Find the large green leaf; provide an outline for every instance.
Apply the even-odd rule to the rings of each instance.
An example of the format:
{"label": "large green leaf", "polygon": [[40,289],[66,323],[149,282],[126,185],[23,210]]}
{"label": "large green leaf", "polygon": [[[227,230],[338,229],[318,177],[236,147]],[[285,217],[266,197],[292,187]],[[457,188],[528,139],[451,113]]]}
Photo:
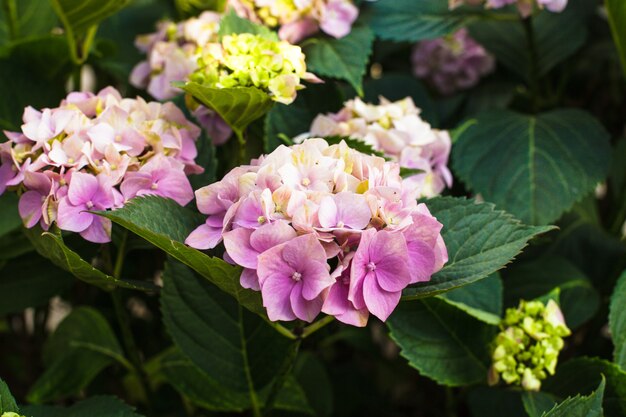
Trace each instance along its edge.
{"label": "large green leaf", "polygon": [[224,14],[220,22],[219,33],[220,38],[227,35],[246,33],[258,35],[271,40],[278,40],[277,34],[265,26],[257,24],[247,19],[239,17],[232,9],[228,13]]}
{"label": "large green leaf", "polygon": [[459,386],[486,381],[490,360],[489,345],[495,335],[497,328],[480,321],[442,300],[434,298],[401,304],[391,316],[388,323],[391,338],[400,346],[402,356],[406,358],[411,366],[419,370],[421,374],[430,378],[443,385],[452,386]]}
{"label": "large green leaf", "polygon": [[359,95],[363,95],[362,80],[366,72],[374,38],[374,34],[368,26],[354,26],[348,36],[338,39],[327,37],[318,37],[307,41],[304,47],[306,57],[307,69],[319,76],[326,76],[346,80],[355,88]]}
{"label": "large green leaf", "polygon": [[274,103],[267,93],[255,87],[214,88],[202,85],[195,82],[185,82],[187,83],[177,85],[183,90],[188,93],[199,102],[218,113],[228,124],[237,135],[241,136],[248,125],[263,116],[270,110]]}
{"label": "large green leaf", "polygon": [[[227,389],[211,378],[197,367],[187,358],[179,352],[174,352],[162,360],[163,371],[169,383],[196,405],[211,411],[221,411],[242,412],[250,408],[250,399],[248,395]],[[307,402],[307,399],[301,387],[290,377],[276,400],[275,408],[279,410],[285,410],[307,414],[311,414],[311,410]],[[259,392],[259,402],[264,403],[270,388]]]}
{"label": "large green leaf", "polygon": [[459,13],[451,12],[448,7],[448,2],[440,0],[395,0],[391,1],[376,1],[371,6],[371,25],[376,35],[383,39],[399,41],[416,41],[437,38],[450,33],[463,26],[467,21],[467,16]]}
{"label": "large green leaf", "polygon": [[55,295],[61,294],[72,286],[74,280],[68,272],[54,267],[47,259],[31,254],[26,255],[12,260],[0,268],[0,294],[11,294],[10,298],[6,296],[0,304],[0,316],[10,313],[18,313],[29,307],[37,307],[45,304]]}
{"label": "large green leaf", "polygon": [[528,414],[529,417],[541,417],[546,411],[551,410],[555,406],[557,401],[552,395],[542,392],[524,391],[522,395],[522,400],[524,408]]}
{"label": "large green leaf", "polygon": [[0,237],[18,228],[22,223],[22,222],[17,209],[18,199],[15,193],[8,192],[1,196],[0,197]]}
{"label": "large green leaf", "polygon": [[609,21],[613,35],[614,40],[617,47],[624,72],[626,75],[626,2],[619,0],[605,0],[605,4]]}
{"label": "large green leaf", "polygon": [[19,410],[15,400],[8,387],[6,383],[0,378],[0,413],[11,412],[19,412]]}
{"label": "large green leaf", "polygon": [[242,288],[239,282],[240,268],[231,265],[218,258],[209,256],[182,243],[187,237],[203,220],[203,216],[179,205],[171,200],[153,196],[132,199],[122,209],[99,213],[114,222],[140,236],[166,252],[174,258],[190,267],[214,284],[223,291],[236,298],[241,305],[250,310],[265,317],[265,311],[262,305],[260,293]]}
{"label": "large green leaf", "polygon": [[92,266],[89,262],[81,258],[79,254],[66,246],[60,233],[56,232],[43,232],[38,225],[31,229],[25,229],[24,232],[31,242],[39,254],[50,260],[55,265],[71,273],[80,280],[103,289],[109,291],[117,287],[147,291],[152,291],[157,288],[152,283],[141,281],[126,281],[109,275]]}
{"label": "large green leaf", "polygon": [[[544,75],[561,62],[577,51],[584,43],[587,37],[587,19],[593,11],[593,3],[586,0],[570,0],[566,9],[560,13],[542,12],[532,19],[532,25],[534,32],[537,71],[539,76]],[[480,20],[470,27],[471,34],[483,45],[496,56],[499,61],[509,69],[527,80],[532,77],[531,50],[528,44],[527,36],[521,21],[516,22],[492,20]]]}
{"label": "large green leaf", "polygon": [[575,329],[588,320],[597,312],[600,304],[600,298],[598,293],[584,274],[577,268],[565,259],[553,255],[528,262],[520,263],[512,266],[505,271],[505,289],[504,294],[506,307],[516,307],[520,299],[531,300],[541,296],[551,291],[556,287],[560,288],[560,305],[569,328]]}
{"label": "large green leaf", "polygon": [[197,276],[186,266],[170,259],[166,265],[164,276],[164,288],[161,299],[164,322],[177,347],[197,366],[223,388],[240,392],[247,392],[251,401],[258,402],[258,391],[270,383],[280,368],[289,347],[289,340],[280,336],[273,328],[262,319],[242,308],[235,300],[225,297],[215,286]]}
{"label": "large green leaf", "polygon": [[536,116],[529,116],[508,111],[495,111],[483,114],[477,118],[477,122],[464,131],[455,144],[453,151],[453,166],[457,175],[474,191],[527,223],[534,224],[547,224],[557,219],[576,202],[592,191],[606,176],[610,160],[609,134],[591,115],[579,110],[556,110]]}
{"label": "large green leaf", "polygon": [[488,324],[497,325],[500,323],[502,313],[503,295],[503,289],[502,280],[497,272],[488,277],[472,284],[464,286],[442,294],[437,297],[458,308],[464,311],[468,314]]}
{"label": "large green leaf", "polygon": [[609,320],[609,324],[613,341],[615,347],[614,354],[614,360],[622,369],[626,371],[626,271],[624,271],[619,279],[611,297]]}
{"label": "large green leaf", "polygon": [[131,0],[50,0],[57,14],[64,25],[67,32],[79,36],[85,33],[91,28],[110,16],[114,14],[126,6]]}
{"label": "large green leaf", "polygon": [[16,41],[23,38],[49,34],[57,22],[57,19],[52,8],[49,0],[2,0],[0,10],[0,45]]}
{"label": "large green leaf", "polygon": [[604,394],[605,382],[603,379],[597,389],[590,395],[586,397],[580,395],[573,398],[569,398],[564,401],[542,415],[544,417],[604,417],[602,402]]}
{"label": "large green leaf", "polygon": [[506,265],[525,247],[530,239],[554,228],[549,226],[537,227],[524,225],[504,211],[495,210],[492,204],[480,203],[462,198],[441,197],[427,200],[426,204],[432,213],[443,225],[442,235],[448,251],[449,260],[442,270],[435,274],[429,282],[417,284],[403,290],[403,299],[415,299],[427,297],[473,283],[490,275]]}
{"label": "large green leaf", "polygon": [[96,396],[79,402],[68,408],[52,406],[27,406],[22,409],[22,413],[30,417],[126,417],[142,417],[133,411],[134,409],[117,398],[110,396]]}
{"label": "large green leaf", "polygon": [[116,361],[128,366],[120,346],[111,328],[106,320],[97,310],[87,307],[81,307],[74,310],[67,316],[44,346],[43,358],[46,369],[31,389],[27,399],[31,402],[40,403],[60,399],[77,393],[86,387],[102,370]]}
{"label": "large green leaf", "polygon": [[557,367],[556,374],[545,381],[542,385],[542,390],[556,395],[563,398],[593,391],[600,383],[602,379],[606,378],[606,387],[603,405],[607,417],[626,417],[626,373],[615,364],[601,359],[581,357],[568,361]]}

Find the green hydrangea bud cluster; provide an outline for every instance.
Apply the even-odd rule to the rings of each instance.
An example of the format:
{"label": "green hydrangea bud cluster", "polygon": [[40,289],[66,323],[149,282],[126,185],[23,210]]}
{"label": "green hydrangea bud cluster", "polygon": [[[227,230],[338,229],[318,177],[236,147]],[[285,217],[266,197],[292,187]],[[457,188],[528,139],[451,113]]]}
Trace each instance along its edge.
{"label": "green hydrangea bud cluster", "polygon": [[4,412],[0,417],[25,417],[13,412]]}
{"label": "green hydrangea bud cluster", "polygon": [[305,87],[299,82],[303,79],[313,81],[318,80],[314,75],[306,72],[305,56],[299,46],[292,45],[285,41],[279,41],[266,38],[259,35],[245,33],[229,35],[222,38],[221,43],[209,44],[204,47],[199,62],[199,69],[191,76],[191,80],[209,86],[219,88],[244,87],[256,87],[268,93],[273,100],[289,105],[295,99],[297,91]]}
{"label": "green hydrangea bud cluster", "polygon": [[501,331],[496,338],[492,357],[493,363],[489,373],[489,383],[493,385],[499,382],[500,378],[508,384],[520,385],[527,391],[538,391],[541,386],[541,381],[546,378],[548,374],[553,375],[556,368],[559,353],[564,346],[563,337],[569,336],[571,332],[566,325],[562,314],[556,302],[551,300],[545,305],[540,301],[522,301],[518,308],[508,309],[500,325]]}

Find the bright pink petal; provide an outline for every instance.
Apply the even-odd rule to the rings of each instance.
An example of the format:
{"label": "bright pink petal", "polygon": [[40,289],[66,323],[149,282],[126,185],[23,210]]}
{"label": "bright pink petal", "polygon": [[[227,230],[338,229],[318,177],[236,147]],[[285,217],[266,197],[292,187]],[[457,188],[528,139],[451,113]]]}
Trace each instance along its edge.
{"label": "bright pink petal", "polygon": [[250,239],[250,245],[259,253],[278,245],[289,241],[297,236],[295,231],[286,221],[277,221],[272,223],[266,224],[252,232]]}
{"label": "bright pink petal", "polygon": [[103,218],[99,216],[94,216],[92,224],[86,229],[80,233],[83,238],[91,242],[98,243],[106,243],[111,241],[111,227],[112,225],[110,220]]}
{"label": "bright pink petal", "polygon": [[[297,318],[291,306],[290,296],[295,283],[291,278],[274,274],[267,277],[261,286],[263,304],[267,311],[268,316],[271,321],[276,321],[280,320],[289,321]],[[264,265],[260,260],[259,265]]]}
{"label": "bright pink petal", "polygon": [[152,183],[152,179],[150,174],[145,173],[135,172],[133,173],[128,173],[125,180],[121,183],[120,189],[125,199],[129,200],[133,198],[138,195],[141,190],[150,190]]}
{"label": "bright pink petal", "polygon": [[411,284],[418,282],[424,282],[429,280],[434,271],[435,261],[435,254],[432,248],[427,243],[417,240],[407,244],[409,258],[408,259],[411,278]]}
{"label": "bright pink petal", "polygon": [[[64,197],[59,203],[57,217],[56,221],[60,229],[75,232],[81,232],[88,228],[92,223],[94,219],[94,215],[86,211],[86,207],[82,206],[75,206],[71,204],[68,197]],[[78,174],[74,174],[75,177]]]}
{"label": "bright pink petal", "polygon": [[246,268],[256,270],[257,266],[257,259],[260,252],[254,249],[250,244],[250,240],[253,230],[244,228],[238,228],[223,234],[224,243],[227,253],[235,263]]}
{"label": "bright pink petal", "polygon": [[358,327],[365,327],[367,324],[369,316],[367,309],[361,309],[359,310],[352,308],[343,313],[344,314],[335,315],[335,318],[343,323]]}
{"label": "bright pink petal", "polygon": [[42,216],[42,208],[43,204],[42,195],[36,191],[26,191],[20,198],[18,206],[19,212],[26,228],[31,228],[38,223]]}
{"label": "bright pink petal", "polygon": [[393,292],[386,291],[379,286],[374,274],[368,274],[365,279],[363,285],[363,295],[367,308],[370,312],[384,322],[400,302],[401,295],[401,291]]}
{"label": "bright pink petal", "polygon": [[69,187],[68,194],[68,198],[72,205],[78,206],[86,203],[92,200],[94,196],[98,191],[99,186],[98,179],[93,175],[81,172],[76,172],[72,175]]}
{"label": "bright pink petal", "polygon": [[256,270],[252,269],[245,268],[242,272],[240,279],[240,283],[243,288],[251,289],[255,291],[259,291],[261,290]]}
{"label": "bright pink petal", "polygon": [[330,288],[326,299],[323,304],[322,311],[327,314],[337,316],[346,313],[350,308],[354,308],[352,304],[348,299],[349,286],[337,281]]}
{"label": "bright pink petal", "polygon": [[186,239],[184,243],[196,249],[203,250],[214,248],[222,240],[222,227],[214,227],[204,224],[196,228]]}
{"label": "bright pink petal", "polygon": [[323,301],[322,297],[317,297],[311,300],[304,299],[302,292],[304,287],[302,281],[293,286],[290,296],[291,307],[296,317],[307,322],[312,322],[320,312],[322,307]]}
{"label": "bright pink petal", "polygon": [[337,217],[337,221],[343,223],[342,227],[346,226],[352,229],[361,230],[365,228],[370,222],[372,215],[370,208],[364,196],[359,194],[355,194],[350,192],[342,192],[335,195],[335,200],[338,210]]}
{"label": "bright pink petal", "polygon": [[194,193],[189,181],[183,171],[172,171],[169,175],[158,182],[157,194],[172,199],[182,206],[186,205],[194,198]]}
{"label": "bright pink petal", "polygon": [[338,209],[335,201],[332,196],[326,196],[321,200],[318,212],[318,218],[320,225],[324,228],[334,228],[337,224],[337,215]]}

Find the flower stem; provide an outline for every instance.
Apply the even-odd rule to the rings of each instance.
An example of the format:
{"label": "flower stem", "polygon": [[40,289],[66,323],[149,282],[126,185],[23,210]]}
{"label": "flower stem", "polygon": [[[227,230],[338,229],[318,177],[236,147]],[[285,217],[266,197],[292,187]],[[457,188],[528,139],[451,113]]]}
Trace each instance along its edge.
{"label": "flower stem", "polygon": [[530,69],[529,80],[531,96],[531,109],[534,114],[539,110],[539,77],[538,56],[534,31],[532,20],[532,15],[526,18],[522,18],[522,22],[525,30],[530,56]]}
{"label": "flower stem", "polygon": [[238,140],[239,148],[239,164],[237,165],[244,165],[247,163],[246,158],[246,139],[245,134],[244,132],[239,130],[235,130],[235,133]]}
{"label": "flower stem", "polygon": [[[148,408],[151,412],[152,403],[151,399],[153,395],[148,378],[143,366],[140,353],[132,333],[130,322],[130,318],[124,305],[122,296],[121,289],[117,288],[110,292],[118,324],[120,328],[122,336],[122,341],[127,355],[144,393]],[[118,279],[121,277],[126,251],[126,247],[128,236],[128,231],[124,230],[121,241],[119,244],[113,272],[113,276]]]}
{"label": "flower stem", "polygon": [[333,321],[334,320],[334,316],[327,316],[319,320],[304,328],[301,335],[302,338],[305,338],[311,335]]}

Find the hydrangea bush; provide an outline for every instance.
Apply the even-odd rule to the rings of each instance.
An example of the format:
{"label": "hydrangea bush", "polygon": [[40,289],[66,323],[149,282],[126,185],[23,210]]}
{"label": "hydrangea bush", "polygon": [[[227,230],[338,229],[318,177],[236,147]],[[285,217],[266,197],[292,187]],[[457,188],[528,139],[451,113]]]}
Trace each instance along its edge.
{"label": "hydrangea bush", "polygon": [[626,141],[624,137],[626,106],[626,11],[622,0],[165,0],[0,0],[0,331],[0,417],[283,416],[626,417]]}

